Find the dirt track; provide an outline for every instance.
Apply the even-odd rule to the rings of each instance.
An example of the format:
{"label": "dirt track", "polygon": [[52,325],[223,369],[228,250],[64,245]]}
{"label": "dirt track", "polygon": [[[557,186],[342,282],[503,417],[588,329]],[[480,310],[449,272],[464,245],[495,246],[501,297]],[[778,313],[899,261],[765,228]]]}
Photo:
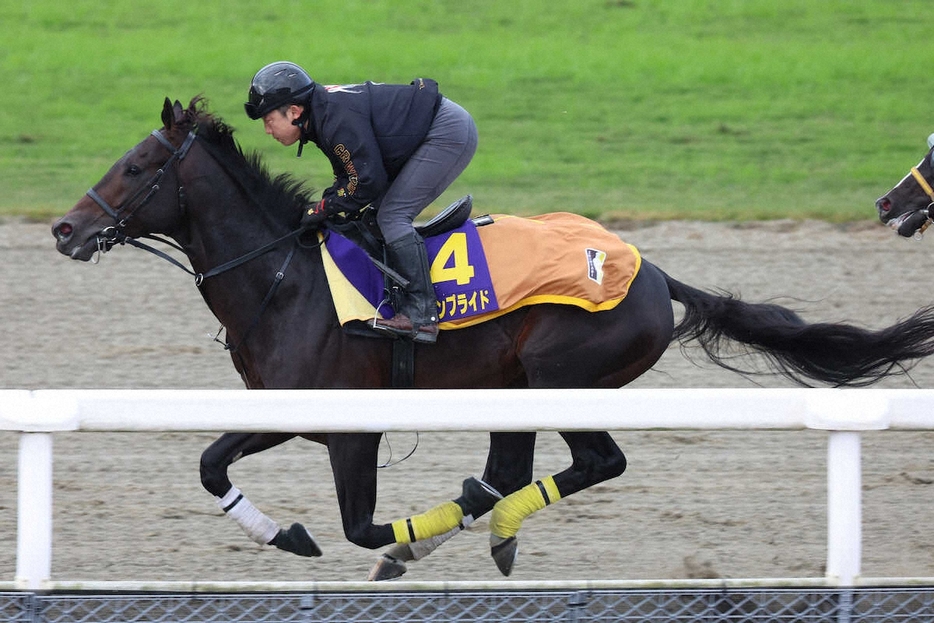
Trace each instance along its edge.
{"label": "dirt track", "polygon": [[[821,576],[826,554],[825,434],[817,432],[683,432],[615,432],[630,462],[625,476],[567,499],[527,520],[520,535],[520,556],[513,576],[515,580]],[[317,536],[326,554],[322,559],[304,559],[252,544],[218,509],[198,481],[198,458],[212,435],[57,434],[56,438],[53,579],[116,580],[363,580],[376,553],[349,544],[342,536],[325,449],[301,440],[236,464],[232,478],[259,507],[284,524],[300,520]],[[56,253],[46,226],[11,223],[0,225],[0,324],[3,328],[0,388],[240,388],[240,382],[225,352],[207,337],[219,328],[185,274],[141,252],[120,247],[97,266],[74,263]],[[751,300],[776,299],[815,321],[849,321],[882,328],[933,301],[929,289],[934,243],[903,241],[879,226],[840,227],[817,223],[780,222],[738,226],[673,222],[619,233],[675,278],[699,287],[726,289]],[[933,434],[884,432],[864,436],[864,576],[934,576],[934,498]],[[382,473],[378,519],[387,521],[418,512],[457,493],[461,479],[482,470],[487,445],[485,435],[424,434],[412,459]],[[484,520],[433,556],[411,567],[410,580],[480,580],[500,577],[488,554]],[[15,564],[17,436],[0,432],[0,580],[12,580]],[[692,365],[675,346],[637,387],[750,387],[754,382],[702,363]],[[563,470],[567,456],[557,435],[542,434],[536,460],[536,476]],[[934,387],[934,361],[921,363],[908,378],[886,381],[885,387]],[[389,437],[397,457],[407,450],[415,436],[395,433]],[[787,385],[772,376],[754,379],[768,387]]]}

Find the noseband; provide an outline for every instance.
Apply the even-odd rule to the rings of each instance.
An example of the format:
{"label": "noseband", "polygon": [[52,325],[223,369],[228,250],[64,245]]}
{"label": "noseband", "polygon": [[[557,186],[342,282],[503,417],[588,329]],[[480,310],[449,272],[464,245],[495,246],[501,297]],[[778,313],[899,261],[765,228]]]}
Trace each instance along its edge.
{"label": "noseband", "polygon": [[[178,165],[187,155],[196,138],[196,130],[190,131],[182,145],[178,149],[158,130],[153,130],[150,134],[172,153],[166,161],[144,185],[117,209],[113,207],[92,188],[85,193],[109,216],[114,220],[114,225],[103,230],[98,240],[98,244],[102,251],[106,251],[116,243],[121,242],[126,238],[123,232],[129,220],[133,217],[135,213],[147,204],[161,188],[159,184],[169,166],[173,164]],[[179,183],[178,188],[179,209],[183,214],[185,210],[185,199],[183,187]],[[148,192],[134,205],[135,201],[146,191],[148,186]]]}

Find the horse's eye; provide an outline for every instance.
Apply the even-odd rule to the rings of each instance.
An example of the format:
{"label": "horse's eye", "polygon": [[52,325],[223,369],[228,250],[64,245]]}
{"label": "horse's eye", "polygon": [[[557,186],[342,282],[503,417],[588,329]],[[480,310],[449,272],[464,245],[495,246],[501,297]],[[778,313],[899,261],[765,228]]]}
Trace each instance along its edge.
{"label": "horse's eye", "polygon": [[130,164],[126,170],[126,174],[130,176],[135,176],[139,175],[142,171],[140,167],[134,164]]}

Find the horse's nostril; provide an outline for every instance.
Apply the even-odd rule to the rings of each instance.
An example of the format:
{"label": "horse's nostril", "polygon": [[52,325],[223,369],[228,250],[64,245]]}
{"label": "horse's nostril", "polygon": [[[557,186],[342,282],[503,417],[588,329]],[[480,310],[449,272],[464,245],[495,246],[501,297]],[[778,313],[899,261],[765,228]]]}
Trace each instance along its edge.
{"label": "horse's nostril", "polygon": [[888,212],[891,208],[891,201],[887,198],[883,197],[877,201],[876,206],[877,204],[877,209],[881,212]]}
{"label": "horse's nostril", "polygon": [[73,231],[73,227],[68,223],[61,223],[54,228],[53,233],[58,239],[62,240],[67,238],[71,235]]}

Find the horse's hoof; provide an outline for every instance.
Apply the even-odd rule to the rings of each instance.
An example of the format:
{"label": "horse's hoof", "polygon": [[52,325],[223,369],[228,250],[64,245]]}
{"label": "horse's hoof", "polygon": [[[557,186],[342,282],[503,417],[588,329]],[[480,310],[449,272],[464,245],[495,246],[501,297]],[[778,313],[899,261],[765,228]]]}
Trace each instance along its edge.
{"label": "horse's hoof", "polygon": [[308,530],[302,525],[298,523],[293,523],[287,531],[281,529],[277,535],[270,543],[280,549],[305,557],[320,557],[323,553]]}
{"label": "horse's hoof", "polygon": [[491,554],[498,568],[505,577],[510,575],[518,553],[518,543],[516,537],[509,537],[505,539],[491,534]]}
{"label": "horse's hoof", "polygon": [[495,488],[483,481],[475,477],[469,477],[463,481],[462,490],[462,498],[469,509],[479,515],[489,511],[503,496]]}
{"label": "horse's hoof", "polygon": [[367,578],[368,581],[385,581],[399,578],[407,572],[407,566],[403,561],[395,558],[387,554],[382,554],[371,569]]}

